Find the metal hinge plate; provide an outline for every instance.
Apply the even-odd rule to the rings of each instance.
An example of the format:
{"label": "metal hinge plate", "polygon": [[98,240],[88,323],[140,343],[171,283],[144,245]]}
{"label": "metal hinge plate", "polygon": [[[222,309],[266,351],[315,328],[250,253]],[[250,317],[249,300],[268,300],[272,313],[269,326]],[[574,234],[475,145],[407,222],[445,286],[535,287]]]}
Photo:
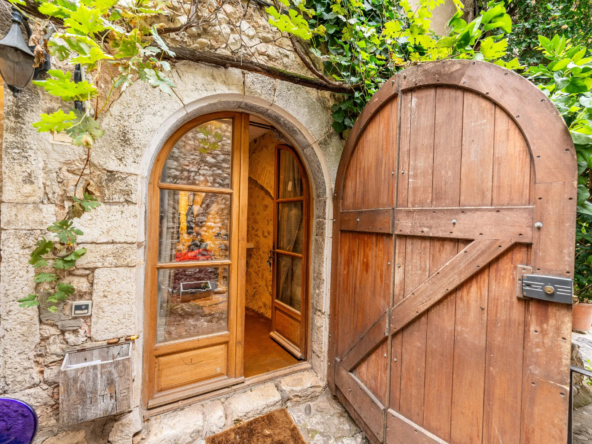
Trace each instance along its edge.
{"label": "metal hinge plate", "polygon": [[544,275],[536,275],[532,274],[532,267],[519,265],[518,270],[517,296],[524,299],[536,299],[545,301],[572,305],[573,301],[572,299],[573,293],[573,280],[568,278]]}

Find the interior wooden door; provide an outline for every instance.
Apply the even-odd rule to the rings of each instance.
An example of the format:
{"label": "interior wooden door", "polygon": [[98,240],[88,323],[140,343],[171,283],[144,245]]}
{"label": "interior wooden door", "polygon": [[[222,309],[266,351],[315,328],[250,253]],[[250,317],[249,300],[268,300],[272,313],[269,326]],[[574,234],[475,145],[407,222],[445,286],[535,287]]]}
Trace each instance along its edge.
{"label": "interior wooden door", "polygon": [[272,326],[271,337],[299,359],[306,359],[306,334],[308,298],[307,264],[309,239],[309,190],[306,172],[295,151],[287,145],[277,145],[276,150],[276,173],[274,203],[273,297],[272,312]]}
{"label": "interior wooden door", "polygon": [[246,210],[248,179],[248,114],[225,112],[197,118],[185,124],[171,136],[155,160],[149,186],[148,245],[146,285],[145,366],[144,394],[147,406],[152,407],[241,382],[243,378],[242,348],[244,331],[244,308],[243,291],[246,260],[246,223]]}
{"label": "interior wooden door", "polygon": [[569,133],[556,109],[537,88],[518,75],[491,64],[468,61],[448,61],[410,68],[386,83],[367,106],[350,135],[338,172],[334,212],[331,324],[330,386],[373,443],[561,443],[567,440],[571,319],[571,305],[521,298],[518,265],[532,266],[532,273],[570,278],[573,273],[577,174],[575,152]]}

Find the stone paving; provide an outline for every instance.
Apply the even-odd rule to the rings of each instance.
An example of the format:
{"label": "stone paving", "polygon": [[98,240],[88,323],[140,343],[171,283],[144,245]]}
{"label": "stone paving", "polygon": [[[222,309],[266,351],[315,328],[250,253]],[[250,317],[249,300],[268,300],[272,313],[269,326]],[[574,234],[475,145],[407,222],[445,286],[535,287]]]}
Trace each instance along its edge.
{"label": "stone paving", "polygon": [[574,411],[573,416],[573,444],[588,444],[592,443],[592,404]]}
{"label": "stone paving", "polygon": [[368,440],[360,429],[354,422],[346,411],[331,394],[329,390],[325,390],[321,396],[309,402],[304,402],[292,405],[288,405],[288,410],[301,432],[304,438],[308,443],[321,444],[367,444]]}

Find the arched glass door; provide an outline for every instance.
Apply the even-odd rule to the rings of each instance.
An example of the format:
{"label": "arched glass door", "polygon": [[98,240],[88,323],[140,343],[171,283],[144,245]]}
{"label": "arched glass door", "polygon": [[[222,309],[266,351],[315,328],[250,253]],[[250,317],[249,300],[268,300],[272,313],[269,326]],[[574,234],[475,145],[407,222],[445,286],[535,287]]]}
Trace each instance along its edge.
{"label": "arched glass door", "polygon": [[241,279],[244,275],[246,243],[246,226],[238,222],[246,218],[245,206],[248,174],[248,115],[239,113],[219,113],[195,119],[181,127],[165,145],[155,161],[149,191],[146,324],[145,381],[147,406],[152,407],[243,381],[242,354],[243,333],[242,322],[244,304],[240,303]]}
{"label": "arched glass door", "polygon": [[306,172],[295,152],[287,145],[278,145],[276,149],[276,178],[274,202],[274,271],[272,315],[272,328],[271,337],[300,359],[306,359],[306,336],[308,305],[308,285],[307,264],[309,240],[309,192]]}

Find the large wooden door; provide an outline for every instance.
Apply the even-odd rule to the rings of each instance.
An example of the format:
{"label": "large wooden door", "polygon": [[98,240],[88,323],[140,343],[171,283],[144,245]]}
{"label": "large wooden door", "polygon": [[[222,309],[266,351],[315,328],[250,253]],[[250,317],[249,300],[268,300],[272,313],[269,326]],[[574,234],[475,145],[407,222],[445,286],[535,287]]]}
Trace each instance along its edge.
{"label": "large wooden door", "polygon": [[274,228],[273,276],[272,330],[270,336],[296,357],[300,359],[306,359],[306,331],[308,307],[308,278],[309,213],[310,209],[308,181],[305,170],[295,151],[287,145],[278,145],[276,149],[275,164]]}
{"label": "large wooden door", "polygon": [[144,371],[144,404],[153,407],[238,383],[243,381],[244,289],[246,258],[246,217],[248,178],[248,142],[249,118],[247,114],[224,112],[197,118],[185,124],[171,136],[155,160],[149,186],[147,253]]}
{"label": "large wooden door", "polygon": [[538,89],[518,75],[491,64],[468,61],[446,61],[410,68],[386,83],[366,107],[349,137],[338,172],[334,205],[330,372],[330,386],[373,443],[507,443],[558,444],[567,441],[571,311],[570,305],[518,298],[518,265],[532,266],[533,274],[573,277],[577,169],[574,148],[568,130],[554,107]]}

